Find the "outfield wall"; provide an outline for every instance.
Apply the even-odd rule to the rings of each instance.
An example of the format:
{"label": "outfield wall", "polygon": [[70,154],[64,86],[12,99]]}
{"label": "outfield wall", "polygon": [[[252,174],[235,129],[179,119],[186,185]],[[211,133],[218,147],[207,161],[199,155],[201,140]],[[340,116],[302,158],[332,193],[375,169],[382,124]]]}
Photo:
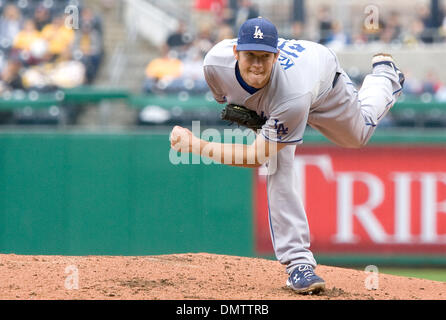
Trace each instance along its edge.
{"label": "outfield wall", "polygon": [[[22,254],[105,255],[146,255],[188,252],[207,252],[233,255],[274,257],[269,237],[265,187],[256,170],[204,164],[172,164],[169,158],[170,150],[167,131],[158,134],[145,131],[101,133],[91,133],[46,131],[42,132],[0,132],[0,252]],[[306,178],[304,188],[312,239],[312,248],[321,264],[360,264],[372,262],[388,264],[425,264],[446,265],[446,135],[441,132],[411,131],[386,132],[378,131],[368,147],[358,150],[337,148],[318,134],[308,131],[303,145],[298,148],[296,160]],[[190,162],[203,162],[198,159],[189,158]]]}
{"label": "outfield wall", "polygon": [[253,254],[252,205],[251,185],[252,171],[244,169],[202,165],[174,165],[170,163],[168,134],[110,134],[8,133],[0,135],[0,242],[0,252],[21,254],[108,255],[142,255],[187,252],[210,252],[249,256]]}

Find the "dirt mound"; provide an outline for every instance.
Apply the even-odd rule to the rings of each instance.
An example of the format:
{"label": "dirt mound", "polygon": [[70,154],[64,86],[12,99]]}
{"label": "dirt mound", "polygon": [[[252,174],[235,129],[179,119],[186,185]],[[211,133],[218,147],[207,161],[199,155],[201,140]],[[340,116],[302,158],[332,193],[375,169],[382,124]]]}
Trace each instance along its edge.
{"label": "dirt mound", "polygon": [[327,290],[317,295],[297,295],[285,286],[287,276],[282,265],[275,261],[262,259],[201,253],[199,254],[184,254],[130,257],[126,256],[28,256],[9,254],[0,254],[0,299],[82,299],[86,300],[99,299],[145,299],[149,300],[204,299],[256,300],[315,299],[378,299],[382,300],[395,299],[446,299],[446,283],[433,281],[379,274],[378,290],[367,290],[365,283],[368,274],[361,271],[327,266],[318,266],[317,273],[327,282]]}

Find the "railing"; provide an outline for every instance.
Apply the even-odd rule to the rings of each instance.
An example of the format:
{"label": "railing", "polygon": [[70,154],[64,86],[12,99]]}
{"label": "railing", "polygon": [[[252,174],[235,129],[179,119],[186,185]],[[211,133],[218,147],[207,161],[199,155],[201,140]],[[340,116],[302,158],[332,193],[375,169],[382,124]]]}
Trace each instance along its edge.
{"label": "railing", "polygon": [[[93,104],[101,107],[105,103],[120,100],[130,109],[140,112],[147,108],[156,106],[174,114],[182,114],[189,121],[188,113],[193,114],[196,120],[200,120],[200,114],[207,114],[207,120],[214,118],[218,122],[218,114],[223,107],[215,101],[210,93],[205,94],[193,95],[183,92],[176,94],[161,95],[151,94],[133,94],[125,89],[115,88],[80,87],[78,88],[60,90],[49,93],[40,93],[33,91],[29,92],[17,91],[3,95],[0,99],[0,111],[8,110],[37,109],[42,109],[54,107],[61,108],[65,106],[80,106],[88,104]],[[433,100],[426,101],[416,98],[407,98],[402,101],[396,103],[392,109],[389,117],[393,123],[389,126],[414,127],[446,127],[446,101],[441,102]],[[113,108],[112,103],[108,107]]]}
{"label": "railing", "polygon": [[165,41],[169,33],[174,31],[177,26],[178,22],[174,17],[148,2],[143,0],[126,0],[125,11],[125,21],[127,26],[135,28],[138,34],[150,42],[158,46],[162,45]]}

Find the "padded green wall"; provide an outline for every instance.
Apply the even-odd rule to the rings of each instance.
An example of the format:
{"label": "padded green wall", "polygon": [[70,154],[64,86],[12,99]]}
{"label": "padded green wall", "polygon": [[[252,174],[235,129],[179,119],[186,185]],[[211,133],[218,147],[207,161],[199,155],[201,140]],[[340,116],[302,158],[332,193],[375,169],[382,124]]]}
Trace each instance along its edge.
{"label": "padded green wall", "polygon": [[0,252],[22,254],[107,255],[144,255],[189,252],[204,252],[253,256],[252,170],[218,165],[173,165],[169,160],[170,147],[167,134],[116,133],[86,134],[84,133],[0,133]]}

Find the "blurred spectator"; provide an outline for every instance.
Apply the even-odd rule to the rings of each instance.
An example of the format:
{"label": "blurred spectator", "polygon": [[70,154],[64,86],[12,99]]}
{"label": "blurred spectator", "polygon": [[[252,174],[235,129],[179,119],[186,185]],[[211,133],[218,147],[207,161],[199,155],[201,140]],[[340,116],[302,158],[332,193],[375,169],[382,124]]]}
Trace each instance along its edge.
{"label": "blurred spectator", "polygon": [[29,19],[24,22],[22,30],[18,33],[14,39],[13,44],[13,48],[16,49],[25,51],[29,51],[31,50],[31,46],[34,41],[41,39],[41,37],[40,32],[36,29],[36,25],[34,21],[35,20]]}
{"label": "blurred spectator", "polygon": [[65,26],[65,15],[60,15],[55,17],[52,23],[48,24],[43,28],[42,33],[43,38],[48,41],[50,54],[56,57],[64,52],[66,48],[71,46],[74,40],[75,35],[74,30]]}
{"label": "blurred spectator", "polygon": [[234,32],[237,33],[240,27],[245,21],[249,19],[258,17],[259,15],[259,11],[258,7],[254,4],[253,4],[251,0],[238,0],[238,6],[235,13],[235,19]]}
{"label": "blurred spectator", "polygon": [[386,27],[382,30],[382,31],[380,35],[380,41],[385,44],[389,44],[393,42],[394,38],[394,31],[392,28]]}
{"label": "blurred spectator", "polygon": [[306,0],[292,0],[291,14],[290,19],[291,17],[291,23],[299,22],[302,25],[304,25],[307,17],[306,4]]}
{"label": "blurred spectator", "polygon": [[435,94],[443,85],[436,72],[432,70],[430,70],[426,75],[426,76],[423,82],[423,91],[424,93],[428,93]]}
{"label": "blurred spectator", "polygon": [[291,34],[289,38],[298,40],[299,39],[305,40],[306,38],[305,34],[304,33],[304,29],[305,27],[303,23],[299,21],[295,21],[292,23]]}
{"label": "blurred spectator", "polygon": [[235,25],[236,13],[238,6],[238,1],[240,0],[226,0],[226,5],[223,10],[223,18],[222,22],[223,24],[231,26],[231,27]]}
{"label": "blurred spectator", "polygon": [[82,23],[80,29],[76,33],[73,45],[73,49],[74,55],[76,59],[81,61],[86,67],[86,71],[87,83],[92,83],[97,73],[99,67],[102,60],[103,52],[103,44],[102,37],[99,31],[92,26],[88,23]]}
{"label": "blurred spectator", "polygon": [[218,30],[218,32],[216,36],[216,40],[215,42],[217,43],[225,39],[232,39],[235,37],[232,27],[228,24],[222,24]]}
{"label": "blurred spectator", "polygon": [[45,25],[49,24],[51,21],[51,15],[49,9],[48,9],[43,5],[39,5],[36,9],[34,15],[34,20],[36,27],[37,31],[42,31]]}
{"label": "blurred spectator", "polygon": [[424,27],[423,23],[421,19],[416,18],[416,19],[411,22],[409,30],[403,37],[403,42],[407,45],[414,45],[420,42],[421,36],[422,32],[423,34]]}
{"label": "blurred spectator", "polygon": [[422,95],[426,93],[434,95],[441,91],[444,87],[444,85],[440,79],[436,71],[431,70],[426,73],[425,77],[421,79],[413,76],[412,72],[409,70],[405,70],[405,75],[406,79],[404,84],[403,93],[411,97],[417,97]]}
{"label": "blurred spectator", "polygon": [[190,50],[189,53],[188,58],[183,61],[183,65],[181,73],[181,75],[179,76],[189,78],[193,80],[203,79],[204,78],[203,69],[203,58],[199,50],[195,49],[196,50]]}
{"label": "blurred spectator", "polygon": [[333,23],[331,14],[330,9],[330,7],[324,5],[319,8],[317,16],[318,23],[319,37],[319,43],[324,44],[332,40],[333,35],[332,32],[332,23]]}
{"label": "blurred spectator", "polygon": [[55,61],[31,67],[26,70],[23,74],[23,85],[25,89],[35,89],[40,90],[50,88],[71,88],[84,84],[86,79],[85,76],[86,72],[85,67],[81,62],[72,59],[70,48],[66,48],[66,50],[62,51]]}
{"label": "blurred spectator", "polygon": [[332,23],[331,34],[331,38],[326,42],[326,46],[334,50],[335,51],[343,49],[344,47],[350,43],[350,40],[348,35],[344,32],[343,27],[340,21],[333,21]]}
{"label": "blurred spectator", "polygon": [[409,70],[405,70],[404,72],[405,76],[405,80],[403,89],[403,93],[406,95],[411,96],[416,96],[422,94],[423,90],[423,82],[419,79],[418,78],[413,76],[412,72]]}
{"label": "blurred spectator", "polygon": [[170,93],[183,91],[187,91],[191,93],[203,93],[208,91],[209,89],[205,80],[203,70],[203,54],[202,49],[198,46],[191,46],[185,56],[180,60],[175,51],[169,50],[166,44],[162,49],[162,53],[161,57],[155,59],[150,62],[146,69],[146,79],[144,85],[144,91],[147,93]]}
{"label": "blurred spectator", "polygon": [[17,35],[14,40],[13,45],[13,51],[20,54],[22,61],[27,65],[33,65],[39,63],[47,58],[48,49],[48,45],[47,41],[42,38],[40,32],[36,29],[35,20],[29,19],[24,22],[23,28]]}
{"label": "blurred spectator", "polygon": [[199,30],[197,35],[193,42],[192,46],[197,49],[201,54],[204,59],[205,54],[211,49],[214,44],[214,42],[212,38],[211,29],[212,25],[204,24],[199,25]]}
{"label": "blurred spectator", "polygon": [[22,24],[21,13],[17,6],[13,5],[14,4],[9,4],[4,8],[3,13],[0,19],[0,39],[2,47],[9,47],[11,46],[16,35],[20,32]]}
{"label": "blurred spectator", "polygon": [[96,30],[101,34],[103,33],[102,20],[100,16],[96,14],[95,13],[90,7],[84,7],[81,12],[80,27],[85,24],[89,26],[88,27]]}
{"label": "blurred spectator", "polygon": [[84,64],[79,61],[73,59],[72,55],[69,49],[63,52],[55,62],[52,67],[51,73],[49,71],[50,85],[65,88],[70,88],[78,86],[85,84],[86,80],[86,68]]}
{"label": "blurred spectator", "polygon": [[193,40],[193,36],[192,35],[187,29],[186,23],[184,21],[180,21],[177,30],[170,34],[167,38],[166,43],[169,48],[169,50],[174,50],[178,51],[179,55],[181,55],[186,51],[188,46],[190,45]]}
{"label": "blurred spectator", "polygon": [[162,47],[161,56],[152,60],[147,66],[145,72],[146,78],[144,86],[144,90],[147,92],[151,92],[155,90],[157,85],[160,84],[163,88],[167,87],[168,83],[175,79],[179,78],[182,74],[183,70],[183,64],[181,60],[176,57],[174,51],[169,51],[168,46],[166,45]]}
{"label": "blurred spectator", "polygon": [[17,58],[12,58],[8,60],[6,65],[3,69],[1,73],[0,86],[0,94],[2,94],[6,91],[17,89],[23,89],[22,78],[21,80],[20,72],[22,65],[21,61]]}
{"label": "blurred spectator", "polygon": [[182,73],[180,77],[183,81],[182,85],[185,87],[183,88],[180,85],[180,89],[184,89],[191,92],[201,93],[209,90],[204,76],[203,67],[203,56],[201,52],[197,48],[194,50],[190,50],[187,59],[183,61],[183,69]]}
{"label": "blurred spectator", "polygon": [[168,51],[168,47],[163,47],[162,53],[161,57],[153,59],[146,67],[146,76],[149,78],[153,78],[157,80],[168,79],[174,79],[179,77],[182,73],[182,62],[176,57],[172,54],[172,51]]}
{"label": "blurred spectator", "polygon": [[418,15],[418,18],[422,21],[423,25],[423,29],[419,37],[420,40],[425,43],[433,43],[437,35],[436,32],[436,27],[433,20],[431,12],[428,6],[426,5],[420,5],[417,11]]}
{"label": "blurred spectator", "polygon": [[381,35],[381,41],[384,43],[391,43],[400,42],[401,38],[402,26],[401,26],[399,13],[395,11],[392,11],[386,21],[386,23]]}

